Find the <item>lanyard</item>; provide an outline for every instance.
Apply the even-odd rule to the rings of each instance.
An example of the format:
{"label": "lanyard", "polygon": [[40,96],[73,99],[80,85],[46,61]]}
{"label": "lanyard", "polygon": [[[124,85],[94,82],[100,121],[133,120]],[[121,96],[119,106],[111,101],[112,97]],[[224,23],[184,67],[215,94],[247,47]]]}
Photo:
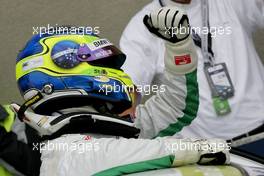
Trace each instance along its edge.
{"label": "lanyard", "polygon": [[[202,33],[201,36],[201,46],[202,52],[204,59],[204,63],[208,65],[208,64],[213,65],[214,65],[213,55],[214,55],[212,51],[212,37],[210,32],[209,17],[209,5],[208,0],[201,0],[201,5],[202,23],[202,29],[208,29],[209,33],[208,34]],[[210,49],[211,51],[211,52],[209,51]]]}

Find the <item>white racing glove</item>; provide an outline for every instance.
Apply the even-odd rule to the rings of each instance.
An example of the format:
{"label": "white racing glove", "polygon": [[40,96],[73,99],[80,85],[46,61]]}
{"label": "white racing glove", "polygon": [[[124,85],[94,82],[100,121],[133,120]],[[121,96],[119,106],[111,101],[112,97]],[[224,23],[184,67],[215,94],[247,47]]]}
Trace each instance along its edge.
{"label": "white racing glove", "polygon": [[197,66],[197,56],[194,43],[190,34],[189,21],[188,17],[185,11],[176,7],[163,7],[153,12],[149,15],[145,15],[143,22],[150,32],[163,39],[166,41],[165,44],[166,49],[165,54],[165,66],[167,70],[175,74],[180,74],[180,75],[189,73],[195,70]]}
{"label": "white racing glove", "polygon": [[166,145],[167,149],[173,151],[175,154],[175,158],[173,164],[174,167],[181,166],[190,164],[194,164],[196,163],[202,165],[217,165],[230,164],[230,155],[229,153],[230,147],[224,140],[218,139],[207,139],[209,140],[204,139],[200,140],[184,139],[177,140],[177,143],[172,141],[176,139],[166,139],[169,140],[168,145]]}

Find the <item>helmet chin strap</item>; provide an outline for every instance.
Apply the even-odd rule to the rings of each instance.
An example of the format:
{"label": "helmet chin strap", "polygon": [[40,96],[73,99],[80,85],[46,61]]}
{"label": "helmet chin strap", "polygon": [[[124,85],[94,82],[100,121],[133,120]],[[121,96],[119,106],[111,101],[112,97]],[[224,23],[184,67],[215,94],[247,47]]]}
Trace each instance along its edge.
{"label": "helmet chin strap", "polygon": [[26,112],[28,108],[40,101],[43,97],[44,96],[40,93],[42,92],[37,91],[37,93],[26,101],[22,106],[20,106],[19,110],[17,112],[17,116],[20,121],[22,122],[25,120],[23,120],[25,116],[25,112]]}

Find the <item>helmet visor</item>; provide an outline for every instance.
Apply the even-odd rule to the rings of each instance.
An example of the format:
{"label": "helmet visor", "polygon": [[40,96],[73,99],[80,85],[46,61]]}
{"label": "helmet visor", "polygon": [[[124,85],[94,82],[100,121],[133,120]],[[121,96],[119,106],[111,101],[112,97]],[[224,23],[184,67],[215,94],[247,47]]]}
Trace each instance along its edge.
{"label": "helmet visor", "polygon": [[77,66],[82,62],[88,62],[89,64],[98,66],[111,68],[120,69],[124,62],[126,58],[125,54],[124,54],[117,48],[107,40],[105,39],[100,39],[90,43],[79,44],[72,41],[61,41],[54,45],[51,52],[51,57],[54,63],[58,66],[65,69],[69,69],[73,68]]}

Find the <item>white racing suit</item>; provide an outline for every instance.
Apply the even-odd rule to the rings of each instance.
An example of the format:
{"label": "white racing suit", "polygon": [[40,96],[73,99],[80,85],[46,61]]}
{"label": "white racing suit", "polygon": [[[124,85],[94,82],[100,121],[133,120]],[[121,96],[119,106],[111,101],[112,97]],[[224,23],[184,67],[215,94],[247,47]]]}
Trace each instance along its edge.
{"label": "white racing suit", "polygon": [[[200,159],[202,150],[186,148],[180,149],[182,143],[184,147],[189,144],[196,143],[194,141],[169,138],[143,139],[129,139],[112,137],[108,138],[100,136],[88,135],[90,136],[80,135],[67,135],[47,142],[42,149],[42,164],[40,172],[40,176],[65,175],[76,175],[80,176],[95,175],[100,175],[104,176],[111,175],[119,175],[144,171],[154,169],[159,169],[188,164],[197,163]],[[159,136],[171,136],[181,130],[184,126],[189,125],[196,116],[199,102],[197,79],[196,74],[197,58],[191,36],[185,39],[176,43],[166,42],[165,64],[166,66],[164,85],[165,83],[165,91],[158,93],[150,99],[143,105],[139,105],[136,110],[136,114],[135,127],[141,129],[140,138],[153,138]],[[178,24],[183,12],[179,11],[179,17],[175,17],[175,23]],[[171,14],[167,15],[172,20],[175,11],[171,10]],[[154,21],[152,23],[157,29],[161,25]],[[64,143],[67,150],[61,148]],[[54,149],[49,151],[49,146]],[[199,145],[204,142],[198,141]],[[225,144],[222,141],[218,143]],[[163,13],[163,19],[165,14]]]}

